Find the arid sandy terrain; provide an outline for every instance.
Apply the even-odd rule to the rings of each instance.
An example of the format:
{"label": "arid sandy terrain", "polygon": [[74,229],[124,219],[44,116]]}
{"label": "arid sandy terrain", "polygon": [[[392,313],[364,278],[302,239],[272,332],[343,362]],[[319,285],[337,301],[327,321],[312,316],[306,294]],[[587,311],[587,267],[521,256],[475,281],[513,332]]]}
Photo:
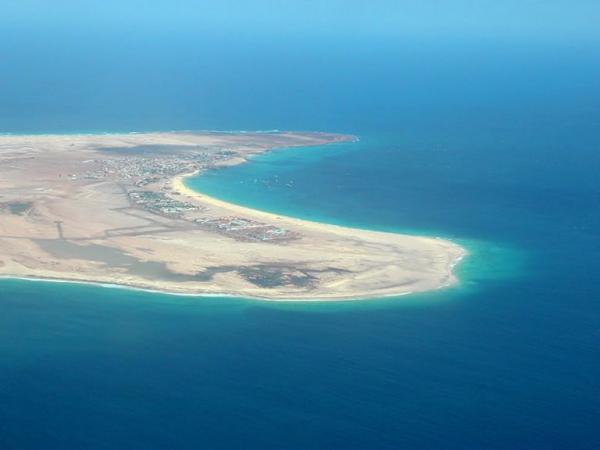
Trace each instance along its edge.
{"label": "arid sandy terrain", "polygon": [[279,300],[323,300],[367,298],[403,294],[440,288],[456,282],[451,270],[464,254],[463,248],[446,240],[353,229],[283,217],[223,202],[186,189],[183,181],[185,176],[217,167],[242,163],[250,156],[273,148],[320,145],[352,139],[347,136],[319,133],[187,133],[179,132],[80,135],[0,136],[0,276],[107,283],[184,294],[223,294]]}

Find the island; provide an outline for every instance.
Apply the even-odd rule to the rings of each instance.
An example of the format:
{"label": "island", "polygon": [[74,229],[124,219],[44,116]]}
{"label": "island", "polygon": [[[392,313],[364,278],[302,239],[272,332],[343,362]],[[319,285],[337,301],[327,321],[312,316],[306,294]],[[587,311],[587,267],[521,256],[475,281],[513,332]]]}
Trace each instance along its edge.
{"label": "island", "polygon": [[458,282],[452,270],[466,252],[458,245],[445,239],[364,230],[302,220],[256,210],[222,201],[186,188],[185,177],[245,162],[253,156],[275,149],[318,146],[352,140],[352,136],[311,132],[230,133],[211,132],[155,132],[145,133],[54,135],[0,135],[0,277],[6,277],[106,284],[178,294],[218,296],[223,295],[274,300],[342,300],[375,298],[438,289]]}

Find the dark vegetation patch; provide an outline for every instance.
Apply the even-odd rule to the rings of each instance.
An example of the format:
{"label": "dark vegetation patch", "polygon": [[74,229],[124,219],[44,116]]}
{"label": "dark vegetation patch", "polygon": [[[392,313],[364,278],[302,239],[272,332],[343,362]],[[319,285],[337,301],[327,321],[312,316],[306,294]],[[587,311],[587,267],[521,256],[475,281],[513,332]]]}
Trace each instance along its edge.
{"label": "dark vegetation patch", "polygon": [[210,281],[217,273],[234,272],[239,274],[242,278],[259,287],[264,288],[290,287],[305,288],[311,288],[315,287],[318,281],[318,274],[327,272],[338,273],[349,273],[348,269],[328,268],[320,270],[316,269],[309,269],[292,265],[275,264],[271,265],[265,264],[256,264],[258,265],[238,266],[220,266],[207,268],[196,276],[203,276],[203,281]]}
{"label": "dark vegetation patch", "polygon": [[243,278],[257,286],[264,288],[272,288],[284,286],[290,286],[307,288],[314,287],[318,279],[308,271],[291,268],[287,268],[264,266],[250,266],[239,268],[237,271]]}
{"label": "dark vegetation patch", "polygon": [[23,215],[27,213],[33,206],[33,202],[8,202],[6,203],[0,203],[0,211],[7,212],[14,215]]}

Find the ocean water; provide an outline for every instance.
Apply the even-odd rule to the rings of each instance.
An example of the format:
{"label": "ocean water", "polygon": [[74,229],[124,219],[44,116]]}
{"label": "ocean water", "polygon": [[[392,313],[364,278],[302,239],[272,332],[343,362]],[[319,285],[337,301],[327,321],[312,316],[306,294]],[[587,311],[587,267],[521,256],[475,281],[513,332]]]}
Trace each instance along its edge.
{"label": "ocean water", "polygon": [[218,171],[187,181],[191,187],[233,202],[308,219],[372,229],[443,236],[464,244],[471,254],[458,269],[461,285],[432,293],[363,302],[281,304],[230,298],[188,298],[82,285],[0,280],[0,449],[195,449],[199,448],[314,449],[590,449],[599,448],[600,386],[600,57],[595,46],[560,42],[462,41],[337,41],[323,47],[317,40],[248,40],[195,36],[116,36],[21,35],[17,52],[10,31],[3,31],[0,53],[7,69],[0,71],[0,132],[19,133],[193,129],[250,130],[288,129],[333,131],[357,134],[360,142],[305,149],[282,149],[255,158],[251,163]]}

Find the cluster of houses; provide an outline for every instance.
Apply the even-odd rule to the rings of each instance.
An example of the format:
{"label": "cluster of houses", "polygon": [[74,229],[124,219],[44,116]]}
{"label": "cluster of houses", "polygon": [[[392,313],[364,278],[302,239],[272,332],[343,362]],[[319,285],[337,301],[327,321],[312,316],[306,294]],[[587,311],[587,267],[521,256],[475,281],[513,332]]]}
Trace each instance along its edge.
{"label": "cluster of houses", "polygon": [[195,223],[201,226],[239,240],[250,241],[285,241],[300,238],[299,234],[295,232],[279,227],[239,217],[221,217],[219,218],[203,218],[195,219]]}
{"label": "cluster of houses", "polygon": [[195,205],[173,199],[160,192],[142,191],[133,191],[128,193],[131,202],[135,205],[151,212],[160,214],[165,216],[181,218],[186,213],[192,211],[197,211],[199,208]]}

